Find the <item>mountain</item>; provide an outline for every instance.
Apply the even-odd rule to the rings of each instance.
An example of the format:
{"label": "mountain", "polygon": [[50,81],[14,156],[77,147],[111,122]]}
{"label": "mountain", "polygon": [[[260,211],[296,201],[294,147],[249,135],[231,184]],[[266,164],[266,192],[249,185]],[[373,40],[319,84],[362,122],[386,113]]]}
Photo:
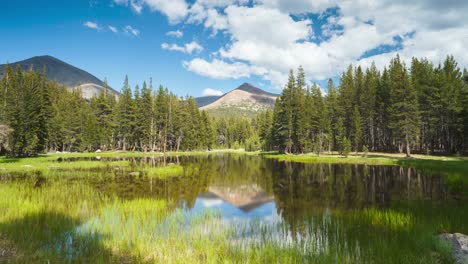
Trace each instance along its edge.
{"label": "mountain", "polygon": [[237,88],[217,98],[211,103],[203,105],[199,104],[200,110],[205,110],[209,113],[215,116],[236,116],[253,117],[259,112],[268,109],[273,109],[276,99],[279,95],[267,92],[248,83],[245,83]]}
{"label": "mountain", "polygon": [[198,107],[202,107],[212,103],[221,97],[222,96],[203,96],[201,97],[196,97],[195,99],[198,106]]}
{"label": "mountain", "polygon": [[[73,88],[79,87],[82,91],[83,97],[88,99],[99,94],[103,87],[103,81],[102,81],[93,75],[83,70],[62,61],[54,57],[46,55],[47,56],[37,56],[21,61],[8,64],[15,69],[18,65],[25,71],[32,70],[42,72],[45,66],[46,74],[48,79],[56,81],[61,84]],[[6,64],[0,65],[0,78],[2,77],[6,66]],[[109,87],[109,91],[117,95],[118,92]]]}

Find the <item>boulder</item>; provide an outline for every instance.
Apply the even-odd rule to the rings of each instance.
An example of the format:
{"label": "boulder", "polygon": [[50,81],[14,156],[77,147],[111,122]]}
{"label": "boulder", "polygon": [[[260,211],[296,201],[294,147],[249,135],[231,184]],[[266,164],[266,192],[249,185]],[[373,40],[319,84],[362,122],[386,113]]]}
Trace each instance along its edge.
{"label": "boulder", "polygon": [[460,233],[448,234],[450,233],[440,234],[441,239],[448,241],[451,244],[452,248],[452,254],[455,260],[455,263],[460,264],[468,264],[468,236]]}

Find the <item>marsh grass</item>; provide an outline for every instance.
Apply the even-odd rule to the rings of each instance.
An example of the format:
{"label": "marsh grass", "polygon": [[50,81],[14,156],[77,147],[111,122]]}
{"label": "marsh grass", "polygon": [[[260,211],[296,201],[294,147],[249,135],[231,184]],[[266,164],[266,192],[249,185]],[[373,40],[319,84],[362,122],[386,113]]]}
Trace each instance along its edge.
{"label": "marsh grass", "polygon": [[[128,200],[98,191],[85,181],[69,179],[99,177],[109,180],[116,174],[128,176],[132,172],[139,172],[137,177],[144,176],[161,178],[184,177],[200,173],[198,166],[169,165],[165,167],[136,165],[129,161],[115,160],[97,161],[93,160],[57,161],[58,157],[72,157],[72,154],[56,154],[30,159],[16,159],[0,158],[1,174],[20,173],[24,177],[19,181],[0,181],[0,246],[6,245],[11,261],[21,263],[68,263],[107,263],[112,262],[149,263],[453,263],[448,245],[437,239],[437,234],[444,232],[468,232],[466,221],[468,213],[463,205],[428,204],[424,201],[410,203],[403,201],[385,209],[368,208],[329,210],[318,212],[294,227],[283,220],[264,223],[261,219],[235,223],[227,221],[216,211],[206,211],[199,214],[193,214],[177,207],[177,201],[140,197]],[[366,159],[358,157],[349,158],[353,163],[416,166],[426,165],[436,173],[440,169],[434,163],[448,170],[454,170],[451,180],[466,182],[463,171],[467,160],[455,158],[429,158],[425,157],[407,160],[396,157],[376,157],[371,155]],[[273,155],[268,157],[291,161],[308,162],[334,162],[343,160],[336,157],[290,156]],[[108,153],[109,157],[119,157],[128,153]],[[95,157],[94,152],[79,157]]]}
{"label": "marsh grass", "polygon": [[383,210],[375,209],[360,209],[345,211],[327,212],[314,216],[293,232],[288,224],[282,221],[263,223],[260,219],[233,224],[222,219],[221,215],[215,211],[209,211],[194,215],[183,209],[176,209],[174,202],[143,198],[127,200],[101,195],[85,184],[57,180],[47,182],[37,189],[31,181],[0,184],[1,197],[0,202],[0,238],[12,244],[17,250],[17,262],[40,262],[46,260],[53,262],[87,262],[104,263],[115,261],[170,263],[253,263],[263,262],[302,263],[434,263],[451,261],[448,247],[434,237],[438,228],[463,230],[467,226],[461,221],[452,226],[450,219],[458,213],[447,210],[444,217],[427,221],[430,210],[411,211],[402,204],[400,208]]}

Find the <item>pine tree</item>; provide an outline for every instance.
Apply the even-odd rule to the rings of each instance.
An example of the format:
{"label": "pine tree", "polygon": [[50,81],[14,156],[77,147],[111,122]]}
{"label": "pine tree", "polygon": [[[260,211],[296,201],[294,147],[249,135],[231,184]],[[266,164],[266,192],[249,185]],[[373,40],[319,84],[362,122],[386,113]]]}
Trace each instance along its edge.
{"label": "pine tree", "polygon": [[456,153],[462,151],[463,137],[463,100],[463,91],[464,85],[461,71],[458,67],[458,65],[453,56],[447,56],[447,57],[443,65],[443,73],[442,100],[443,113],[442,117],[444,120],[444,126],[442,130],[442,136],[444,148],[447,153]]}
{"label": "pine tree", "polygon": [[365,79],[363,88],[360,97],[360,103],[359,110],[361,115],[362,121],[362,133],[363,141],[366,145],[371,147],[371,149],[375,149],[376,133],[375,129],[376,121],[376,94],[378,89],[379,83],[379,79],[380,75],[374,63],[372,63],[371,67],[366,70],[364,78]]}
{"label": "pine tree", "polygon": [[352,123],[351,116],[353,112],[356,98],[356,91],[354,85],[353,69],[351,65],[350,65],[345,73],[342,74],[340,82],[339,97],[339,103],[342,109],[343,119],[345,130],[345,134],[349,137],[351,132],[348,128],[352,128]]}
{"label": "pine tree", "polygon": [[338,95],[334,84],[332,79],[329,79],[327,86],[327,94],[325,100],[325,104],[326,112],[328,115],[329,130],[328,134],[329,148],[330,153],[335,147],[339,147],[338,146],[341,141],[342,136],[340,137],[337,136],[337,129],[338,119],[341,113],[338,103]]}
{"label": "pine tree", "polygon": [[291,102],[291,98],[295,88],[295,80],[293,71],[291,69],[289,76],[288,82],[286,86],[283,90],[281,95],[277,99],[275,104],[275,108],[273,120],[273,130],[272,134],[274,139],[274,143],[277,145],[279,150],[284,153],[291,153],[293,144],[292,137],[292,118],[293,112]]}
{"label": "pine tree", "polygon": [[353,113],[351,117],[352,123],[351,134],[354,147],[355,151],[358,152],[361,144],[362,136],[362,122],[361,117],[358,106],[355,106],[354,109]]}
{"label": "pine tree", "polygon": [[117,126],[116,126],[118,138],[119,145],[124,152],[131,144],[132,135],[135,124],[135,112],[134,101],[132,97],[132,92],[128,82],[128,78],[126,75],[123,88],[118,100],[116,108],[116,120]]}
{"label": "pine tree", "polygon": [[304,146],[307,138],[306,127],[306,119],[304,109],[305,104],[305,100],[304,93],[306,84],[305,81],[305,73],[302,67],[299,67],[298,70],[295,85],[291,84],[292,89],[291,96],[292,125],[291,132],[292,148],[292,152],[297,153],[302,153],[304,150]]}
{"label": "pine tree", "polygon": [[407,156],[411,156],[411,146],[417,142],[419,131],[419,112],[418,107],[417,94],[409,79],[409,75],[405,66],[400,60],[399,56],[391,61],[389,70],[391,79],[390,88],[391,93],[390,97],[389,122],[388,127],[394,131],[394,137],[401,151],[403,146],[405,147]]}
{"label": "pine tree", "polygon": [[97,126],[97,132],[99,144],[99,148],[102,149],[107,150],[112,148],[112,133],[114,128],[113,111],[115,101],[109,93],[108,90],[109,89],[106,81],[104,81],[103,87],[101,93],[97,97],[92,99],[91,104],[94,110],[94,115],[96,116]]}
{"label": "pine tree", "polygon": [[141,92],[141,97],[138,104],[137,108],[138,114],[137,118],[138,122],[137,123],[140,128],[141,134],[141,138],[142,148],[145,152],[151,148],[154,142],[154,106],[152,92],[151,88],[147,87],[146,81],[144,83]]}

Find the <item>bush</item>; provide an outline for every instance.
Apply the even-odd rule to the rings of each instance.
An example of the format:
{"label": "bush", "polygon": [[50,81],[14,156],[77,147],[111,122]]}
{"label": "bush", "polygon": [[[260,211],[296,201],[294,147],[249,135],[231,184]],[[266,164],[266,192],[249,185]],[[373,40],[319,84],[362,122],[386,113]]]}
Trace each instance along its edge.
{"label": "bush", "polygon": [[260,139],[258,135],[254,135],[246,140],[245,145],[245,150],[248,151],[256,151],[261,150],[262,143],[261,145]]}
{"label": "bush", "polygon": [[314,146],[314,152],[318,155],[316,156],[320,156],[322,146],[321,145],[321,139],[320,135],[316,135]]}
{"label": "bush", "polygon": [[346,158],[350,154],[352,146],[351,147],[351,143],[347,137],[343,137],[343,154]]}
{"label": "bush", "polygon": [[364,145],[363,148],[363,157],[366,158],[368,157],[368,149],[367,145]]}

